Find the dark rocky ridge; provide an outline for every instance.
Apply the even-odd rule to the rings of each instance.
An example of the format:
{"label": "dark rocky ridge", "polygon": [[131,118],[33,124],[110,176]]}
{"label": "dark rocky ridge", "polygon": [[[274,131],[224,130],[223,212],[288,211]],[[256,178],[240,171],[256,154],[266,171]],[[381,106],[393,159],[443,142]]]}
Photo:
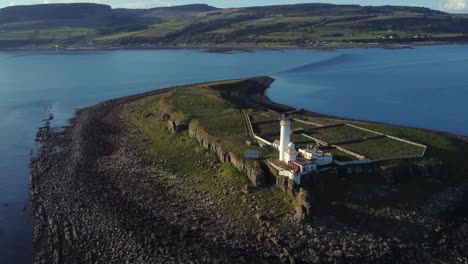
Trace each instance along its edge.
{"label": "dark rocky ridge", "polygon": [[[36,221],[34,236],[34,263],[188,263],[374,263],[441,263],[462,263],[468,261],[468,224],[466,218],[446,219],[399,210],[390,210],[380,217],[353,216],[358,223],[349,226],[331,218],[326,226],[317,221],[312,224],[303,224],[292,221],[292,217],[276,221],[266,220],[258,216],[259,228],[252,231],[222,209],[225,201],[214,201],[208,193],[196,192],[182,182],[162,164],[147,163],[136,156],[126,140],[126,127],[120,114],[127,103],[158,93],[169,92],[172,88],[113,100],[78,111],[70,126],[63,131],[55,131],[47,124],[37,133],[41,148],[31,164],[31,205]],[[430,212],[434,212],[431,208],[444,208],[437,205],[451,199],[450,193],[439,195],[424,207]],[[392,227],[391,231],[379,233],[372,232],[365,226],[377,224]],[[183,197],[174,195],[175,189],[183,188],[189,194]],[[260,94],[258,104],[266,104],[270,101]],[[417,239],[409,236],[417,232]]]}

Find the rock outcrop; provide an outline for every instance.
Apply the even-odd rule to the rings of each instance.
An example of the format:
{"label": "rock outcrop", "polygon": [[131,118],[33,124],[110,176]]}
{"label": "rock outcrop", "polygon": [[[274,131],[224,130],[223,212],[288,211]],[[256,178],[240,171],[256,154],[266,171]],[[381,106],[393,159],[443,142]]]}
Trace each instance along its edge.
{"label": "rock outcrop", "polygon": [[265,186],[267,176],[265,172],[261,167],[260,163],[256,161],[249,161],[239,157],[230,150],[224,147],[220,140],[210,135],[198,125],[194,125],[195,121],[191,123],[185,122],[177,122],[172,113],[164,112],[162,114],[164,121],[168,122],[169,130],[173,132],[179,132],[188,128],[189,136],[195,139],[206,149],[216,153],[220,161],[225,162],[229,162],[241,172],[247,175],[254,186],[258,187]]}

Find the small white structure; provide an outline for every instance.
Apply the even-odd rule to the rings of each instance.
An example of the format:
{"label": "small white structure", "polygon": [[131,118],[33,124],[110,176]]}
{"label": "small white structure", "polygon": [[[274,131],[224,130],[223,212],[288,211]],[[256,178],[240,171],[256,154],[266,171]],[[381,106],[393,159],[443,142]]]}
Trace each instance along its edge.
{"label": "small white structure", "polygon": [[299,152],[301,156],[305,159],[313,161],[319,166],[328,165],[333,163],[333,156],[329,153],[325,153],[322,151],[316,148],[312,149],[299,149]]}
{"label": "small white structure", "polygon": [[295,146],[296,145],[292,142],[291,141],[288,145],[288,149],[287,150],[284,154],[284,162],[289,163],[291,161],[295,161],[297,157],[297,152]]}
{"label": "small white structure", "polygon": [[280,176],[283,176],[288,178],[298,185],[300,185],[301,181],[301,174],[299,173],[295,173],[294,171],[290,170],[280,170],[279,173]]}
{"label": "small white structure", "polygon": [[299,149],[299,152],[300,154],[304,159],[311,160],[313,159],[313,151],[310,149]]}
{"label": "small white structure", "polygon": [[276,140],[272,143],[272,147],[278,150],[279,150],[280,146],[280,140]]}
{"label": "small white structure", "polygon": [[323,153],[323,151],[319,150],[317,150],[314,155],[314,159],[316,159],[317,165],[323,166],[324,165],[328,165],[333,163],[333,157],[331,154],[327,153]]}

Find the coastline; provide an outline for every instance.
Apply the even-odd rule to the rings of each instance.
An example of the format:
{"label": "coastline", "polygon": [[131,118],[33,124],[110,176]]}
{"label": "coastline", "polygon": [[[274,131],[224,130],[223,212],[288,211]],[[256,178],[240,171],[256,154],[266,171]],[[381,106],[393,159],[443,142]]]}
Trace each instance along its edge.
{"label": "coastline", "polygon": [[[130,103],[155,95],[166,93],[192,85],[183,85],[109,100],[78,110],[64,131],[57,132],[47,124],[38,132],[38,139],[42,145],[38,156],[31,162],[31,205],[36,221],[34,236],[34,263],[44,261],[48,263],[109,261],[153,262],[155,257],[159,262],[183,262],[198,259],[208,262],[248,263],[265,261],[270,262],[292,262],[306,259],[312,261],[345,261],[355,263],[373,263],[375,259],[391,261],[395,255],[391,251],[400,248],[401,253],[409,255],[402,258],[415,262],[429,260],[416,251],[419,245],[409,245],[401,248],[401,242],[394,239],[366,238],[367,234],[351,235],[356,231],[343,227],[323,228],[312,227],[284,219],[279,223],[258,218],[261,227],[252,232],[236,219],[214,206],[215,200],[207,193],[194,192],[189,185],[179,184],[177,177],[161,164],[149,164],[136,155],[126,139],[127,128],[120,113]],[[254,104],[283,111],[295,108],[273,102],[263,93],[250,98]],[[280,230],[286,226],[292,226],[304,233],[297,237]],[[274,80],[268,77],[258,77],[266,90]],[[177,197],[172,194],[181,187],[187,193],[187,197]],[[359,255],[348,250],[351,243]],[[375,247],[375,252],[366,252],[369,246]],[[347,243],[348,247],[343,250],[341,243]],[[313,115],[333,117],[309,112]],[[314,248],[314,254],[310,253],[309,248]],[[318,247],[315,239],[319,239]]]}
{"label": "coastline", "polygon": [[447,41],[433,41],[429,42],[399,43],[358,43],[339,45],[319,46],[315,47],[311,46],[276,46],[264,47],[244,45],[203,45],[151,46],[138,46],[128,47],[124,46],[112,47],[86,46],[75,46],[71,45],[67,47],[50,47],[46,46],[42,47],[28,47],[4,48],[0,47],[0,51],[6,52],[7,51],[65,51],[69,52],[100,51],[136,50],[182,50],[186,49],[203,50],[207,52],[224,54],[232,51],[251,52],[266,50],[280,51],[285,50],[292,50],[296,49],[303,50],[328,51],[343,49],[408,49],[427,46],[443,46],[464,45],[468,45],[468,41],[453,42]]}
{"label": "coastline", "polygon": [[[207,193],[200,193],[174,180],[176,176],[158,164],[147,164],[135,155],[121,133],[126,129],[118,113],[125,104],[149,96],[167,93],[185,86],[178,86],[110,100],[79,110],[64,131],[56,132],[47,122],[37,134],[41,147],[37,156],[31,161],[30,202],[36,224],[34,229],[33,250],[34,263],[92,263],[97,260],[108,262],[185,262],[198,259],[207,262],[251,263],[265,260],[278,261],[278,254],[268,253],[274,250],[280,252],[280,246],[272,243],[260,243],[255,237],[261,233],[266,238],[268,232],[279,232],[264,226],[254,234],[241,223],[212,208],[213,198]],[[172,196],[174,189],[181,189],[189,193],[186,197]],[[149,247],[156,251],[152,252],[146,251]],[[117,153],[109,157],[109,151]]]}

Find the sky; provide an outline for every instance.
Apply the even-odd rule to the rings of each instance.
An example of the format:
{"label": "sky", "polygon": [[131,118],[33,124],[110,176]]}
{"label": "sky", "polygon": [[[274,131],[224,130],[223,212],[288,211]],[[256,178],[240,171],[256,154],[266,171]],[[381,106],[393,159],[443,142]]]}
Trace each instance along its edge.
{"label": "sky", "polygon": [[295,0],[0,0],[0,7],[15,5],[24,5],[50,3],[92,2],[106,4],[113,6],[115,8],[147,8],[163,6],[168,6],[188,4],[199,3],[205,3],[214,6],[223,8],[230,7],[239,7],[250,6],[283,4],[304,3],[325,2],[339,4],[381,5],[401,5],[422,6],[449,12],[468,12],[468,0],[323,0],[319,1]]}

